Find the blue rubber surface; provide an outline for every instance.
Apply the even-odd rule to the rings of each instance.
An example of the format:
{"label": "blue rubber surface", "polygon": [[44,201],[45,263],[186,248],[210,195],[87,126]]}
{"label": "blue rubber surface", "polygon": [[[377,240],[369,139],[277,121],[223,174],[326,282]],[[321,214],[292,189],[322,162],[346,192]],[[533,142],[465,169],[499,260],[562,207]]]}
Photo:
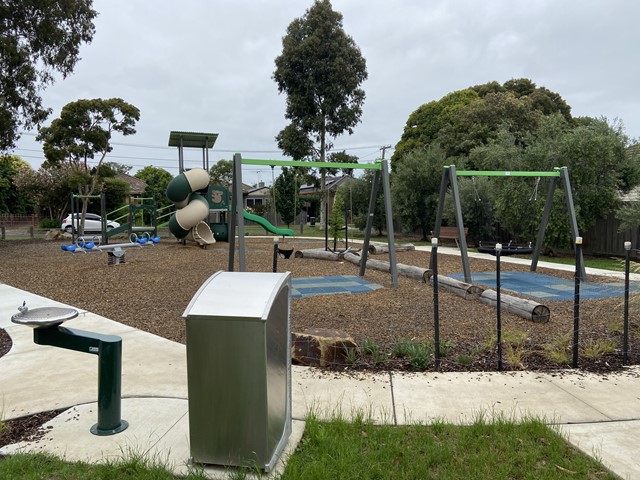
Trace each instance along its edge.
{"label": "blue rubber surface", "polygon": [[291,294],[292,298],[299,298],[313,296],[339,294],[367,293],[384,287],[382,285],[376,284],[357,276],[328,276],[326,277],[319,277],[297,278],[292,278],[292,290]]}
{"label": "blue rubber surface", "polygon": [[[524,296],[542,300],[570,300],[574,299],[575,281],[531,272],[501,272],[501,288],[517,292]],[[600,283],[580,282],[580,299],[594,299],[611,297],[624,296],[624,283]],[[472,283],[487,286],[491,288],[496,288],[496,272],[472,273]],[[630,287],[631,292],[638,291],[639,285],[635,282],[631,282]],[[460,280],[464,280],[464,274],[449,274],[450,277]]]}

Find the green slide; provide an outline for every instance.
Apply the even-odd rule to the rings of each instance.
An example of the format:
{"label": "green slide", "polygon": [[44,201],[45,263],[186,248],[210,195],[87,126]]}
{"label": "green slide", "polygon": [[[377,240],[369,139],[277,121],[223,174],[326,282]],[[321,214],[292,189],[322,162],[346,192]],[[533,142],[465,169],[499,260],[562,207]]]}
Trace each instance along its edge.
{"label": "green slide", "polygon": [[244,218],[250,221],[257,223],[270,232],[280,236],[294,236],[294,232],[290,229],[286,229],[278,228],[273,225],[265,219],[263,217],[244,211]]}

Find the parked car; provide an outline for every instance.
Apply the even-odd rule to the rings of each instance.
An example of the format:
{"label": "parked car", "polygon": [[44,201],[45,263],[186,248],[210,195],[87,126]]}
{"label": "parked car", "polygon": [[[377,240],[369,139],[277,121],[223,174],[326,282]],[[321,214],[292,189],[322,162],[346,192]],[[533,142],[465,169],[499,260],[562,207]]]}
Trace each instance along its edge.
{"label": "parked car", "polygon": [[[102,232],[102,220],[100,216],[92,213],[86,213],[85,217],[84,228],[84,233],[93,232]],[[74,233],[81,217],[81,213],[75,213],[73,220],[71,213],[62,221],[61,229],[69,233]],[[107,220],[106,225],[107,230],[108,230],[121,226],[118,222]]]}

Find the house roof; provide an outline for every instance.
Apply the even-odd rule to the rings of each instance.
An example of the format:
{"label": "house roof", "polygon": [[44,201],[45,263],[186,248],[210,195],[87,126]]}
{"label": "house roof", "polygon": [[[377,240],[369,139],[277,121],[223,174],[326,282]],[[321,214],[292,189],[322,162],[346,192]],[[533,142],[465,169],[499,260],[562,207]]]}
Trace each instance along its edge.
{"label": "house roof", "polygon": [[139,195],[143,193],[147,186],[146,182],[138,178],[124,173],[116,174],[116,178],[117,178],[126,182],[130,185],[131,194],[135,195]]}
{"label": "house roof", "polygon": [[[336,176],[325,176],[325,190],[335,190],[343,183],[352,179],[352,177],[348,175],[343,175],[338,177]],[[316,187],[315,185],[307,185],[301,185],[299,192],[301,195],[315,193],[321,191],[320,186]]]}

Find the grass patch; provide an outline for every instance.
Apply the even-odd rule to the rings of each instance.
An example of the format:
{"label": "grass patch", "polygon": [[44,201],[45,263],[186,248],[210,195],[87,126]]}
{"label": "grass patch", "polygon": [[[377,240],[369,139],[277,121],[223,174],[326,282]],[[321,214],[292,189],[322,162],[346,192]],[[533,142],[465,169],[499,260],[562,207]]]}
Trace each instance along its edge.
{"label": "grass patch", "polygon": [[[5,457],[0,462],[0,478],[7,479],[53,479],[80,480],[90,478],[94,480],[109,480],[113,479],[126,480],[172,480],[177,479],[164,463],[150,461],[139,455],[134,455],[129,458],[115,461],[110,461],[103,464],[89,464],[81,462],[66,462],[54,456],[47,454],[26,454],[22,453]],[[203,472],[194,470],[185,477],[180,477],[186,480],[203,480],[207,478]]]}
{"label": "grass patch", "polygon": [[544,355],[551,360],[561,365],[566,365],[570,363],[571,355],[570,356],[572,338],[570,333],[558,338],[552,342],[544,345],[543,346]]}
{"label": "grass patch", "polygon": [[594,360],[600,358],[603,354],[611,353],[615,351],[618,345],[617,341],[613,339],[603,339],[597,340],[591,339],[587,339],[580,348],[582,355],[586,358]]}
{"label": "grass patch", "polygon": [[312,417],[307,420],[305,435],[296,453],[290,458],[282,479],[374,479],[390,478],[407,479],[489,479],[506,478],[539,479],[587,478],[612,479],[617,478],[596,461],[576,450],[559,435],[538,420],[526,420],[520,424],[500,419],[489,424],[480,417],[472,426],[460,426],[438,423],[433,425],[379,426],[366,419],[351,423],[340,419],[324,422]]}
{"label": "grass patch", "polygon": [[[368,417],[360,416],[352,423],[340,418],[322,422],[312,415],[307,418],[305,433],[298,448],[289,459],[282,480],[299,479],[311,480],[333,478],[345,480],[380,479],[459,479],[494,480],[498,478],[537,479],[593,478],[612,480],[617,478],[595,460],[583,454],[566,442],[563,437],[537,419],[526,419],[519,424],[500,417],[489,422],[480,414],[470,426],[451,425],[440,422],[429,425],[414,425],[400,426],[376,425]],[[0,478],[64,479],[68,480],[93,479],[150,479],[159,480],[176,478],[162,462],[150,461],[139,455],[125,453],[125,459],[98,465],[91,465],[79,462],[66,462],[47,454],[19,454],[6,457],[0,461]],[[231,478],[238,479],[253,478],[251,468],[234,472]],[[201,470],[194,469],[183,479],[198,480],[206,478]]]}

